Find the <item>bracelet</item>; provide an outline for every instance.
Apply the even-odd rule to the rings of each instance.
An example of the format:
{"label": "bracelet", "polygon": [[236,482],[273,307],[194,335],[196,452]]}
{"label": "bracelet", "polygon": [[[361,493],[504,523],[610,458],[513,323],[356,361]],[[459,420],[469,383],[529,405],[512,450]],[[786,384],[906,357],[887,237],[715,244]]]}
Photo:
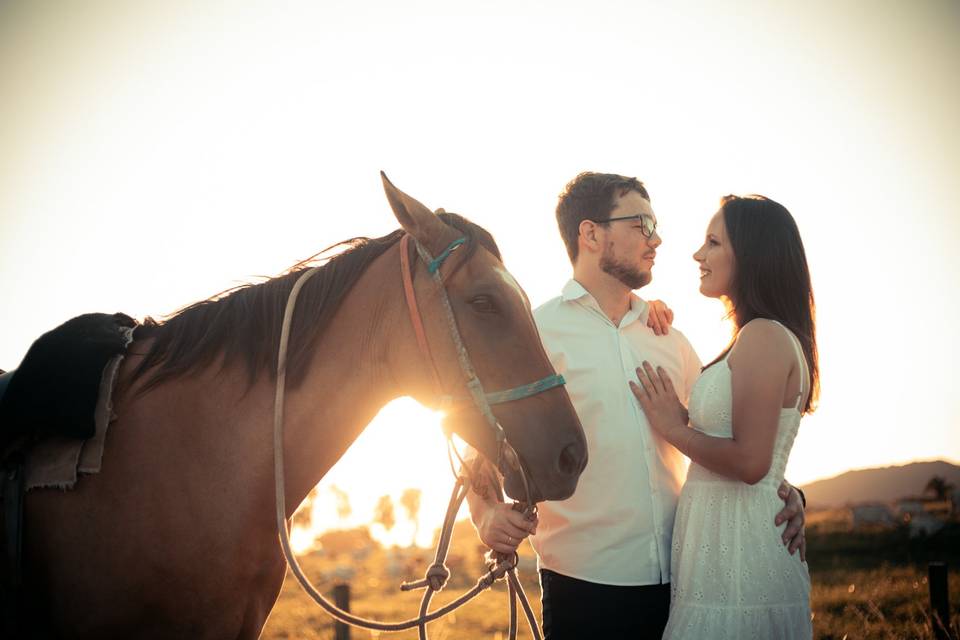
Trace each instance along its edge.
{"label": "bracelet", "polygon": [[696,432],[694,429],[688,427],[687,429],[689,432],[686,442],[684,444],[683,449],[689,450],[691,442],[695,436]]}

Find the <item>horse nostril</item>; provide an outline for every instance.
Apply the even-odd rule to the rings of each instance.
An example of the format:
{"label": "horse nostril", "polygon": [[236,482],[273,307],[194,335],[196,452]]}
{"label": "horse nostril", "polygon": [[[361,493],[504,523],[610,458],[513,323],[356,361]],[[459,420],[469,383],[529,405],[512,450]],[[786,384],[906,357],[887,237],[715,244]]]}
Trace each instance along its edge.
{"label": "horse nostril", "polygon": [[578,475],[583,469],[586,462],[586,457],[584,454],[584,449],[580,444],[573,443],[566,446],[561,452],[559,460],[559,470],[562,475]]}

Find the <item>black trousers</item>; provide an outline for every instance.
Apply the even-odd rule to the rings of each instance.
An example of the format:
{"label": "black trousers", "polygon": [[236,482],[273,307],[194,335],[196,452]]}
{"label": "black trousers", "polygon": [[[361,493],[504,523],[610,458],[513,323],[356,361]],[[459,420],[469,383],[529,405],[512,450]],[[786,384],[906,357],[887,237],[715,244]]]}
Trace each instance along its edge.
{"label": "black trousers", "polygon": [[542,619],[545,640],[627,639],[636,640],[660,640],[668,618],[670,599],[670,585],[634,586],[616,586],[593,583],[562,575],[543,568],[540,573],[542,596]]}

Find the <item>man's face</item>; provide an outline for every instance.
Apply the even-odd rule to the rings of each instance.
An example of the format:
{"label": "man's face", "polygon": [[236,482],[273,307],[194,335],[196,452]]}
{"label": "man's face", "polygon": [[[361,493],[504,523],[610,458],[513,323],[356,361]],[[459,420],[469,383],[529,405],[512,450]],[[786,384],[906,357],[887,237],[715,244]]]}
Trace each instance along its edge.
{"label": "man's face", "polygon": [[[604,245],[600,260],[600,269],[618,280],[631,289],[639,289],[650,282],[657,248],[663,241],[654,230],[649,238],[644,235],[644,227],[640,219],[616,220],[600,225],[601,235]],[[656,219],[649,201],[638,192],[632,190],[615,198],[615,206],[609,217],[614,218],[641,215],[646,215]]]}

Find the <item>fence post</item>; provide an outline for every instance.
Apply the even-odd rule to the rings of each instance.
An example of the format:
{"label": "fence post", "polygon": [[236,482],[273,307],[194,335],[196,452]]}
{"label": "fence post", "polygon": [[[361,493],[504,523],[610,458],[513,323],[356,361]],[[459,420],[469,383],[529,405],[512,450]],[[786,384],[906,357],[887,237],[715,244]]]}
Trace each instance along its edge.
{"label": "fence post", "polygon": [[[350,611],[350,588],[348,583],[339,583],[334,586],[333,591],[334,600],[337,607],[345,611]],[[346,624],[335,620],[334,625],[334,632],[335,640],[350,640],[350,627]]]}
{"label": "fence post", "polygon": [[930,562],[928,566],[928,577],[931,612],[931,618],[935,640],[952,640],[950,625],[949,599],[947,566],[945,562]]}

